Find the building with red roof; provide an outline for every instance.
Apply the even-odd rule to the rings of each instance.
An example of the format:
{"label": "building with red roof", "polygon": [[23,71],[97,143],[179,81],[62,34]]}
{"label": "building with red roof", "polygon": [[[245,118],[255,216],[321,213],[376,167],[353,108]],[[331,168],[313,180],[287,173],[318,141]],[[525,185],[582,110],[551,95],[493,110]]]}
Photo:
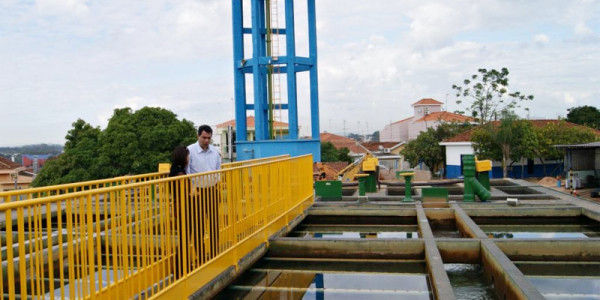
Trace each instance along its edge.
{"label": "building with red roof", "polygon": [[[440,145],[445,146],[446,150],[446,178],[456,178],[462,175],[462,156],[468,154],[475,154],[471,141],[471,136],[475,129],[474,128],[465,132],[443,141]],[[564,169],[562,161],[545,161],[543,165],[539,159],[523,159],[522,161],[513,163],[512,168],[511,177],[516,178],[540,177],[547,176],[555,176],[563,173]],[[538,127],[543,127],[549,124],[562,124],[562,126],[572,127],[589,128],[585,126],[572,123],[562,120],[530,120],[533,126]],[[491,177],[496,178],[502,178],[503,176],[500,162],[493,162]],[[600,130],[591,129],[597,134],[600,138]],[[501,121],[495,121],[491,123],[498,125]]]}
{"label": "building with red roof", "polygon": [[456,122],[462,122],[475,123],[474,118],[441,110],[443,103],[431,98],[424,98],[412,104],[413,110],[413,116],[387,125],[380,132],[380,141],[383,142],[409,141],[415,139],[421,132],[425,131],[429,128],[437,128],[441,123]]}
{"label": "building with red roof", "polygon": [[2,191],[15,190],[15,181],[17,189],[28,188],[31,184],[33,180],[33,174],[26,171],[26,168],[17,163],[5,158],[0,156],[0,192]]}
{"label": "building with red roof", "polygon": [[352,157],[359,157],[367,153],[369,151],[364,147],[357,141],[353,139],[346,137],[326,132],[320,134],[321,143],[329,142],[333,144],[336,149],[348,148],[350,152],[349,155]]}

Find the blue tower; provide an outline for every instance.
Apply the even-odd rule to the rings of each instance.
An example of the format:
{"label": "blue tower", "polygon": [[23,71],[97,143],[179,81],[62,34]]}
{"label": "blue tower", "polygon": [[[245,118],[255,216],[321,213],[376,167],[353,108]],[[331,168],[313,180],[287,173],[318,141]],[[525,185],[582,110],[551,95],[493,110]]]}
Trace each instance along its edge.
{"label": "blue tower", "polygon": [[[233,37],[236,137],[237,159],[242,160],[285,154],[289,154],[293,156],[312,153],[314,161],[320,161],[320,143],[318,91],[317,53],[315,0],[306,0],[308,20],[309,57],[300,57],[296,55],[294,6],[299,0],[232,0],[233,22]],[[297,72],[309,72],[310,91],[311,137],[300,139],[298,119]],[[248,110],[253,110],[255,119],[255,132],[253,141],[249,141],[246,120]],[[243,2],[251,4],[251,28],[244,27]],[[251,76],[253,88],[253,102],[249,103],[246,93],[246,76]],[[252,57],[246,57],[244,46],[245,35],[250,35]],[[280,54],[279,44],[280,38],[285,38],[285,52]],[[281,127],[284,116],[289,120],[287,132]],[[283,3],[284,13],[280,16],[279,10]],[[279,25],[282,16],[284,20],[284,26]],[[284,85],[282,89],[280,78],[284,78]]]}

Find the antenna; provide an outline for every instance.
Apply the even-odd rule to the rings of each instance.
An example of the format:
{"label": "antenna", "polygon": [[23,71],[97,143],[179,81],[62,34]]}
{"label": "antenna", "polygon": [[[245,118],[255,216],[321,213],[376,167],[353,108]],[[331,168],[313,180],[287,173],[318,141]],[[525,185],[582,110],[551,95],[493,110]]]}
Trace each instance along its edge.
{"label": "antenna", "polygon": [[445,104],[444,111],[448,111],[447,103],[448,95],[450,94],[446,93],[445,98]]}

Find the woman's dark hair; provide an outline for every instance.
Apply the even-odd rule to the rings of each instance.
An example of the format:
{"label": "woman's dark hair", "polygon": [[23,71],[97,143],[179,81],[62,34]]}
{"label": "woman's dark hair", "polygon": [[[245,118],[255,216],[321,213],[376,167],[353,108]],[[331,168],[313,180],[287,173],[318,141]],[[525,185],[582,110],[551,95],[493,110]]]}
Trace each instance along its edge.
{"label": "woman's dark hair", "polygon": [[179,165],[183,167],[187,166],[187,157],[189,153],[189,150],[184,146],[178,146],[172,151],[171,161],[173,165]]}

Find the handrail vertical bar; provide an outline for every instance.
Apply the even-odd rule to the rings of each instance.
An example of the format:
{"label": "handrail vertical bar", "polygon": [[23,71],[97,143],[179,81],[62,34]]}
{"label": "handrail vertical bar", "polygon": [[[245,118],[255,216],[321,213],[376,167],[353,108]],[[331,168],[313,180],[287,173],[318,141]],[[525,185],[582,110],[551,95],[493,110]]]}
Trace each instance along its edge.
{"label": "handrail vertical bar", "polygon": [[12,209],[6,210],[6,216],[7,246],[7,267],[8,275],[7,273],[8,279],[8,292],[9,300],[14,300],[16,295],[15,288],[15,278],[14,261],[13,246],[12,248],[13,243],[12,220]]}
{"label": "handrail vertical bar", "polygon": [[[96,290],[95,285],[96,281],[100,285],[101,281],[101,277],[97,279],[95,273],[94,250],[94,225],[93,218],[94,216],[92,208],[92,196],[90,193],[87,198],[87,214],[86,212],[87,220],[87,236],[86,236],[88,252],[88,271],[89,293],[85,293],[87,297],[89,295],[92,300],[96,299],[96,296],[94,292]],[[100,261],[97,262],[100,264]]]}
{"label": "handrail vertical bar", "polygon": [[19,253],[19,271],[21,295],[21,299],[27,299],[27,289],[26,282],[27,284],[26,275],[26,261],[25,244],[24,211],[23,213],[24,208],[21,207],[17,209],[17,217],[18,235],[19,247],[18,245]]}

